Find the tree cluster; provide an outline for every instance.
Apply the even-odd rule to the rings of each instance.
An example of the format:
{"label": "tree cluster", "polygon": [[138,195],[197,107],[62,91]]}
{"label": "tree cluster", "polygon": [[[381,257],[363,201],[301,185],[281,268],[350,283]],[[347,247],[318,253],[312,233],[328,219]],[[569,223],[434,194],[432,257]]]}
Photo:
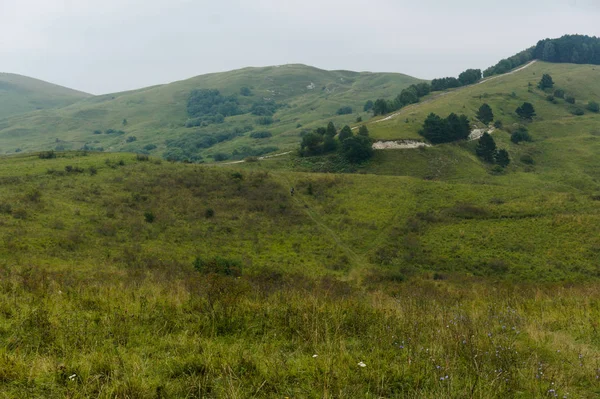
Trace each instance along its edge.
{"label": "tree cluster", "polygon": [[370,104],[369,102],[366,103],[364,109],[370,108],[373,112],[374,116],[387,114],[393,112],[411,104],[418,103],[421,97],[428,95],[431,91],[431,86],[426,83],[420,83],[418,84],[414,84],[405,89],[393,100],[377,99],[374,103]]}
{"label": "tree cluster", "polygon": [[470,134],[470,128],[469,119],[464,115],[459,116],[453,113],[452,113],[446,118],[442,118],[432,112],[426,119],[420,132],[418,133],[434,144],[444,143],[467,139]]}
{"label": "tree cluster", "polygon": [[460,74],[458,78],[450,77],[441,78],[437,79],[433,79],[431,83],[431,91],[441,91],[445,90],[464,86],[476,83],[482,78],[482,74],[481,70],[477,69],[468,69]]}
{"label": "tree cluster", "polygon": [[535,47],[532,47],[504,60],[502,60],[495,65],[483,71],[483,76],[487,77],[506,73],[533,60]]}
{"label": "tree cluster", "polygon": [[523,119],[530,120],[534,118],[532,117],[536,116],[536,114],[535,110],[532,104],[528,102],[524,102],[521,106],[517,108],[515,112],[516,112],[519,117]]}
{"label": "tree cluster", "polygon": [[363,125],[359,130],[358,135],[354,135],[351,128],[346,125],[338,133],[333,123],[331,122],[325,127],[320,127],[304,135],[301,143],[300,152],[301,156],[308,156],[319,155],[339,151],[339,154],[350,163],[359,163],[368,159],[373,155],[372,142],[368,135],[368,129]]}
{"label": "tree cluster", "polygon": [[561,63],[590,64],[600,65],[600,38],[581,35],[566,35],[557,39],[547,39],[539,41],[534,50],[534,58],[548,62]]}
{"label": "tree cluster", "polygon": [[510,162],[510,158],[508,152],[504,149],[498,150],[495,142],[492,136],[486,132],[479,140],[476,150],[476,155],[486,162],[490,163],[494,163],[502,167],[506,167]]}

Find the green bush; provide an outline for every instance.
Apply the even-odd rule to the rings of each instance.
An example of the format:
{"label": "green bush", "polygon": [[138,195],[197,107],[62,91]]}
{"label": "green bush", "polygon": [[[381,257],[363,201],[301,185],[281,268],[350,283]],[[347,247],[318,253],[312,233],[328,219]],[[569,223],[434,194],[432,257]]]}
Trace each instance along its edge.
{"label": "green bush", "polygon": [[272,133],[267,131],[257,131],[259,132],[254,132],[250,134],[250,137],[255,139],[259,139],[268,138],[272,137]]}
{"label": "green bush", "polygon": [[511,137],[511,141],[516,144],[520,143],[521,142],[531,142],[532,140],[531,136],[530,135],[526,128],[522,127],[516,131],[512,133]]}
{"label": "green bush", "polygon": [[571,104],[575,104],[576,101],[574,97],[570,96],[569,96],[565,98],[565,101]]}
{"label": "green bush", "polygon": [[242,266],[240,261],[220,257],[216,257],[208,260],[204,260],[199,257],[197,257],[194,262],[193,266],[196,271],[202,274],[217,274],[236,277],[240,276],[242,271]]}
{"label": "green bush", "polygon": [[597,102],[593,101],[590,101],[587,106],[587,109],[592,112],[596,113],[600,112],[600,106]]}

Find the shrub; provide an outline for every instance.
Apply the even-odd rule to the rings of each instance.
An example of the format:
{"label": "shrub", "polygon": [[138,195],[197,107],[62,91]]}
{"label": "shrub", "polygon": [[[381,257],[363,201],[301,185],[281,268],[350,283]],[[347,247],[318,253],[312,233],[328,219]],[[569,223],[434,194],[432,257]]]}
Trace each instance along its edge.
{"label": "shrub", "polygon": [[242,267],[241,262],[234,260],[220,257],[216,257],[212,259],[208,260],[204,260],[199,257],[198,256],[194,262],[194,269],[198,272],[204,274],[218,274],[228,276],[232,276],[236,277],[241,275]]}
{"label": "shrub", "polygon": [[128,138],[127,136],[126,142],[129,143],[137,141],[137,137],[135,136],[129,136]]}
{"label": "shrub", "polygon": [[150,161],[149,160],[149,156],[145,154],[136,154],[136,160],[140,162]]}
{"label": "shrub", "polygon": [[211,208],[207,208],[205,212],[205,218],[210,219],[208,218],[213,218],[215,215],[215,211]]}
{"label": "shrub", "polygon": [[511,141],[516,144],[517,144],[524,141],[526,142],[530,142],[533,140],[532,139],[526,128],[521,127],[511,135]]}
{"label": "shrub", "polygon": [[229,159],[229,155],[222,153],[217,153],[213,155],[213,157],[214,161],[219,162],[224,161],[228,159]]}
{"label": "shrub", "polygon": [[564,90],[560,89],[558,89],[554,91],[554,96],[558,98],[564,99],[565,98],[565,94]]}
{"label": "shrub", "polygon": [[56,153],[52,150],[50,151],[42,152],[37,156],[41,159],[51,159],[56,158]]}
{"label": "shrub", "polygon": [[346,106],[339,108],[336,112],[337,115],[345,115],[354,113],[352,108],[348,106]]}
{"label": "shrub", "polygon": [[569,96],[565,98],[565,101],[571,104],[575,104],[576,101],[574,97],[570,96]]}
{"label": "shrub", "polygon": [[535,162],[531,155],[527,154],[526,154],[522,156],[521,155],[520,161],[525,164],[529,165],[533,165]]}
{"label": "shrub", "polygon": [[93,176],[97,174],[97,168],[93,166],[90,166],[89,171],[90,175]]}
{"label": "shrub", "polygon": [[548,95],[546,98],[547,101],[554,103],[556,103],[555,97],[552,95]]}
{"label": "shrub", "polygon": [[158,147],[154,144],[149,144],[143,147],[143,149],[147,151],[151,151],[157,148]]}
{"label": "shrub", "polygon": [[65,166],[65,172],[70,173],[83,173],[84,171],[84,169],[77,166],[76,166],[69,165]]}
{"label": "shrub", "polygon": [[494,127],[497,129],[502,129],[503,127],[503,122],[500,120],[498,120],[494,122]]}
{"label": "shrub", "polygon": [[590,101],[587,106],[587,109],[592,112],[596,113],[600,112],[600,106],[597,102],[593,101]]}
{"label": "shrub", "polygon": [[256,123],[259,125],[263,125],[263,126],[267,125],[271,125],[274,121],[272,117],[268,116],[264,116],[256,119]]}
{"label": "shrub", "polygon": [[259,132],[254,132],[250,134],[251,139],[252,138],[259,139],[268,138],[272,137],[272,133],[267,131],[257,131]]}
{"label": "shrub", "polygon": [[575,108],[572,112],[573,115],[577,116],[581,116],[585,114],[585,111],[581,108]]}
{"label": "shrub", "polygon": [[150,211],[148,211],[144,213],[144,218],[147,223],[153,223],[155,220],[155,215]]}
{"label": "shrub", "polygon": [[95,130],[94,129],[93,134],[97,135],[102,134],[102,131],[100,130]]}

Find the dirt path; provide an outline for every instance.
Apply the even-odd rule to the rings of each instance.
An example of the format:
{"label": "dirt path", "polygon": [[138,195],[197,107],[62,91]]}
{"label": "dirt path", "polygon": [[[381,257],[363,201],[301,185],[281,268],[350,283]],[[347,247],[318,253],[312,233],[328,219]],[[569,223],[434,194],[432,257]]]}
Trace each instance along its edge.
{"label": "dirt path", "polygon": [[[268,156],[258,157],[258,160],[265,160],[290,154],[291,153],[294,151],[290,151],[286,152]],[[240,161],[234,161],[225,163],[221,163],[218,165],[229,165],[238,164],[246,162],[245,160],[238,160]]]}

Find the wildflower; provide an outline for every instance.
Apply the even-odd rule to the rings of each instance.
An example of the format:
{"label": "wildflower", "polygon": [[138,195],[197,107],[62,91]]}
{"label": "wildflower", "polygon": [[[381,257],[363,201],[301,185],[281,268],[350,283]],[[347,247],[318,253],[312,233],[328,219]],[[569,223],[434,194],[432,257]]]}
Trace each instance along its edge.
{"label": "wildflower", "polygon": [[77,375],[76,374],[72,374],[72,375],[68,377],[71,381],[75,379]]}
{"label": "wildflower", "polygon": [[316,358],[319,356],[316,354],[315,354],[311,357]]}
{"label": "wildflower", "polygon": [[366,365],[364,362],[360,361],[358,364],[358,366],[363,368],[367,366]]}

